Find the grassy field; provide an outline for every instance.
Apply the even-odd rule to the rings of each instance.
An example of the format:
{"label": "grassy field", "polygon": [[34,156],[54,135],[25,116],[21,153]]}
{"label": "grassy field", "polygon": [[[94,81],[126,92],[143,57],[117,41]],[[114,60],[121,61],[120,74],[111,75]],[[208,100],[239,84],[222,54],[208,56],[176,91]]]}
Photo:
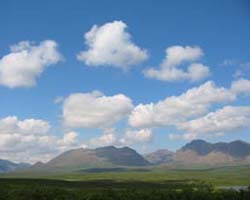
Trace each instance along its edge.
{"label": "grassy field", "polygon": [[79,172],[63,173],[54,173],[50,174],[46,173],[16,173],[1,175],[0,177],[11,178],[34,178],[53,179],[57,180],[80,181],[100,181],[107,180],[117,182],[138,181],[152,183],[162,183],[170,181],[202,181],[213,185],[214,186],[250,186],[250,166],[235,166],[233,167],[210,168],[208,169],[172,169],[160,168],[146,169],[131,169],[127,171],[107,172],[109,171],[101,172],[87,172],[83,171]]}
{"label": "grassy field", "polygon": [[0,177],[0,200],[192,200],[250,200],[250,189],[238,190],[234,190],[224,189],[216,186],[245,186],[250,185],[250,166],[239,166],[237,167],[227,167],[204,169],[206,168],[194,169],[171,169],[161,168],[121,169],[119,168],[112,172],[106,168],[103,173],[102,170],[83,170],[72,173],[20,173],[2,174]]}

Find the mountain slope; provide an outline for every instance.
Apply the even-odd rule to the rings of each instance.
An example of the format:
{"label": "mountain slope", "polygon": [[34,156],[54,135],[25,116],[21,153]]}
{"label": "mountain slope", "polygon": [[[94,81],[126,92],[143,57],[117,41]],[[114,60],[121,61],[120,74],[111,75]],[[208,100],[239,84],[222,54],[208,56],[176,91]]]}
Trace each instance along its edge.
{"label": "mountain slope", "polygon": [[235,141],[228,143],[223,142],[215,143],[210,143],[203,140],[194,140],[187,144],[177,151],[173,157],[173,163],[183,165],[208,165],[212,166],[217,165],[221,165],[242,164],[250,164],[250,144],[246,142],[240,141]]}
{"label": "mountain slope", "polygon": [[185,145],[181,148],[175,152],[171,152],[167,150],[159,150],[145,155],[144,157],[151,163],[157,165],[166,165],[174,167],[181,166],[191,167],[192,166],[216,166],[246,164],[250,164],[250,144],[246,142],[238,140],[227,143],[226,142],[210,143],[203,140],[194,140]]}
{"label": "mountain slope", "polygon": [[191,150],[195,151],[197,154],[202,155],[206,155],[212,152],[219,152],[235,157],[242,158],[246,156],[250,155],[250,144],[246,142],[242,141],[239,140],[228,143],[223,142],[215,143],[210,143],[203,140],[193,140],[193,141],[187,144],[183,147],[181,149],[182,151]]}
{"label": "mountain slope", "polygon": [[27,170],[25,171],[48,172],[52,172],[77,171],[89,169],[109,169],[109,172],[116,168],[137,167],[142,167],[152,165],[158,165],[174,167],[182,166],[188,168],[195,166],[224,166],[233,165],[250,164],[250,144],[242,141],[235,141],[228,143],[210,143],[203,140],[195,140],[185,145],[174,153],[167,150],[161,150],[145,155],[145,158],[129,147],[117,148],[113,146],[102,147],[95,149],[83,149],[83,148],[71,150],[63,153],[46,163],[37,163]]}
{"label": "mountain slope", "polygon": [[134,150],[128,147],[118,148],[111,146],[107,146],[109,147],[105,147],[94,149],[76,149],[65,152],[46,163],[37,165],[32,167],[32,170],[46,170],[50,171],[63,170],[77,170],[87,168],[99,168],[123,166],[125,167],[132,166],[146,166],[150,164],[150,163]]}
{"label": "mountain slope", "polygon": [[173,158],[174,153],[166,149],[161,149],[154,152],[150,153],[149,153],[144,156],[150,163],[155,164],[161,164],[168,163],[172,161],[172,156]]}
{"label": "mountain slope", "polygon": [[14,171],[20,169],[24,169],[30,167],[30,165],[25,163],[16,163],[6,160],[0,159],[0,173],[4,173]]}
{"label": "mountain slope", "polygon": [[103,159],[116,165],[135,166],[144,166],[149,164],[150,163],[146,160],[139,154],[134,150],[128,147],[118,148],[111,146],[107,147],[97,148],[95,151],[97,156]]}

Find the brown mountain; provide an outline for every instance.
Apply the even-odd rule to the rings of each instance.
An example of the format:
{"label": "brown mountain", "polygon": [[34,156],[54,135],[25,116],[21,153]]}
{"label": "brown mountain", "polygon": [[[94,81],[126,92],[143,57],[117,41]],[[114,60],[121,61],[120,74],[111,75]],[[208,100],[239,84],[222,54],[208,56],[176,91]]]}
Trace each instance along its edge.
{"label": "brown mountain", "polygon": [[181,148],[181,151],[191,150],[196,152],[197,154],[202,155],[207,155],[212,152],[220,152],[229,155],[233,157],[239,158],[243,158],[250,155],[250,144],[246,142],[242,141],[239,140],[228,143],[223,142],[215,143],[210,143],[203,140],[193,140],[193,141],[187,144]]}
{"label": "brown mountain", "polygon": [[223,142],[215,143],[210,143],[203,140],[195,140],[187,144],[177,151],[173,157],[173,163],[181,165],[208,165],[212,166],[217,165],[225,165],[250,164],[250,144],[246,142],[240,141],[235,141],[227,143]]}
{"label": "brown mountain", "polygon": [[134,150],[128,147],[118,148],[111,146],[104,147],[95,149],[83,149],[83,148],[71,150],[63,153],[46,163],[40,164],[32,167],[32,170],[59,171],[63,170],[71,171],[89,168],[109,168],[116,167],[145,166],[149,165],[150,163]]}
{"label": "brown mountain", "polygon": [[156,165],[166,163],[170,163],[172,160],[172,158],[174,154],[174,152],[172,152],[166,149],[161,149],[154,152],[150,153],[149,153],[144,156],[149,162]]}
{"label": "brown mountain", "polygon": [[112,169],[132,167],[143,167],[153,165],[164,165],[175,168],[180,166],[183,167],[188,168],[196,166],[222,166],[231,165],[250,164],[250,144],[242,141],[235,141],[228,143],[221,142],[217,143],[210,143],[203,140],[194,140],[175,152],[173,152],[166,150],[161,150],[145,155],[145,158],[129,147],[125,147],[119,148],[112,146],[103,147],[94,149],[83,149],[83,148],[71,150],[63,153],[46,163],[38,163],[32,166],[28,171],[35,171],[39,172],[43,171],[47,172],[68,171],[74,171],[90,169],[108,169],[112,172]]}
{"label": "brown mountain", "polygon": [[239,140],[227,143],[223,142],[215,143],[210,143],[203,140],[194,140],[185,145],[174,153],[167,150],[159,150],[145,155],[146,159],[153,164],[162,164],[172,166],[174,167],[179,166],[190,167],[200,165],[213,166],[222,165],[220,166],[227,165],[250,164],[250,144],[246,142]]}

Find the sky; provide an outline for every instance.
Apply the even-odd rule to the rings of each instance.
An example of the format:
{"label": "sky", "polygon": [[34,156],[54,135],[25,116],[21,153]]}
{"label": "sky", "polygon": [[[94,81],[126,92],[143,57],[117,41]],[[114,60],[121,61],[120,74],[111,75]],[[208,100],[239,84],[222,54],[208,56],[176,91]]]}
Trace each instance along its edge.
{"label": "sky", "polygon": [[141,153],[149,152],[159,149],[168,149],[174,151],[193,139],[204,139],[210,142],[241,140],[250,142],[250,1],[246,0],[212,0],[208,1],[190,0],[183,1],[177,0],[118,1],[110,0],[34,1],[2,0],[0,8],[0,22],[2,26],[0,37],[0,158],[20,162],[46,161],[64,151],[75,148],[93,148],[110,145],[121,146],[129,146]]}

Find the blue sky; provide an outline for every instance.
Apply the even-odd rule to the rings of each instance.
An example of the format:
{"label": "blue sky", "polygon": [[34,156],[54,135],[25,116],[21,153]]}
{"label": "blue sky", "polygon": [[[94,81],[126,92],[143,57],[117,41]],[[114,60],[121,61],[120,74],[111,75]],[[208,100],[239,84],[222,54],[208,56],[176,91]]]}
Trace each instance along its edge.
{"label": "blue sky", "polygon": [[[247,124],[249,120],[248,110],[250,105],[249,100],[250,89],[248,80],[250,79],[250,4],[248,0],[202,1],[195,0],[181,1],[113,1],[109,0],[101,1],[74,0],[70,1],[19,1],[9,0],[1,2],[0,13],[0,21],[2,25],[0,37],[0,54],[1,60],[10,53],[9,47],[23,41],[30,41],[29,45],[38,45],[45,41],[52,40],[57,44],[56,51],[61,57],[52,59],[53,64],[46,64],[41,73],[35,74],[35,85],[10,87],[9,83],[4,82],[5,78],[1,69],[18,69],[13,67],[13,60],[7,63],[0,64],[0,119],[4,119],[9,116],[17,116],[15,127],[26,119],[42,120],[50,124],[50,130],[46,134],[58,137],[50,143],[61,141],[65,134],[71,131],[72,140],[69,146],[65,144],[57,150],[52,150],[42,157],[39,150],[36,158],[27,161],[33,161],[40,157],[46,160],[54,153],[81,145],[93,146],[101,146],[103,141],[98,139],[109,132],[105,142],[111,140],[110,144],[121,145],[120,139],[115,139],[111,137],[122,138],[129,132],[124,145],[131,145],[141,152],[154,150],[160,148],[167,148],[174,150],[188,141],[181,136],[190,131],[197,138],[203,138],[213,142],[218,141],[230,141],[236,139],[250,141],[249,132],[250,128]],[[143,109],[151,102],[153,106],[171,96],[178,96],[193,88],[199,88],[208,81],[212,81],[214,85],[214,90],[222,87],[233,96],[219,100],[213,100],[205,105],[206,109],[194,116],[189,116],[179,122],[171,122],[161,119],[153,119],[149,124],[133,125],[128,121],[138,104],[144,105]],[[122,94],[124,110],[112,111],[124,113],[119,119],[114,119],[114,123],[106,125],[81,125],[82,121],[76,125],[71,121],[67,123],[68,116],[63,115],[63,109],[69,97],[75,93],[90,94],[93,98],[106,97],[113,97],[118,94]],[[95,24],[99,30],[109,23],[114,29],[117,21],[117,27],[127,26],[122,31],[122,36],[129,34],[130,38],[126,41],[134,47],[139,48],[133,52],[122,52],[119,56],[128,56],[130,61],[134,60],[134,64],[125,64],[121,61],[115,63],[106,58],[98,62],[92,58],[87,58],[96,63],[88,64],[85,57],[81,59],[76,59],[80,52],[87,52],[89,48],[84,37]],[[198,134],[188,122],[192,120],[200,119],[210,113],[224,108],[226,106],[234,107],[227,113],[241,112],[247,115],[239,114],[238,119],[246,120],[245,124],[238,124],[231,128],[226,127],[208,131],[208,134]],[[193,80],[191,74],[163,80],[144,74],[150,68],[158,71],[161,66],[165,69],[176,67],[185,71],[192,62],[202,64],[201,69],[210,71],[200,74],[197,80]],[[163,65],[166,55],[165,50],[175,46],[184,48],[183,53],[188,46],[198,53],[187,58],[178,58],[180,63],[173,66],[169,65],[171,58]],[[18,151],[20,156],[14,157],[8,150],[12,136],[6,135],[1,138],[8,138],[8,142],[2,144],[6,150],[1,153],[2,157],[17,160],[26,160],[24,155],[28,155],[29,149],[25,143]],[[19,129],[14,131],[8,127],[8,132],[12,134],[23,134],[23,130]],[[89,110],[85,113],[73,113],[69,110],[71,117],[75,114],[88,117]],[[35,138],[37,133],[31,127],[28,134]],[[75,110],[89,108],[87,100],[84,108],[80,105]],[[232,90],[232,83],[238,80],[236,89]],[[0,124],[0,132],[4,132],[6,126]],[[126,47],[121,45],[116,48],[118,52]],[[94,95],[91,91],[99,91],[103,94]],[[162,118],[169,117],[164,114],[158,113]],[[131,99],[131,109],[126,98]],[[169,110],[167,103],[163,109]],[[60,102],[54,102],[60,96]],[[172,134],[179,135],[171,139]],[[244,110],[237,110],[240,106]],[[137,117],[144,117],[139,113]],[[133,134],[140,138],[133,138]],[[162,74],[163,70],[157,73]],[[176,113],[175,117],[180,118]]]}

